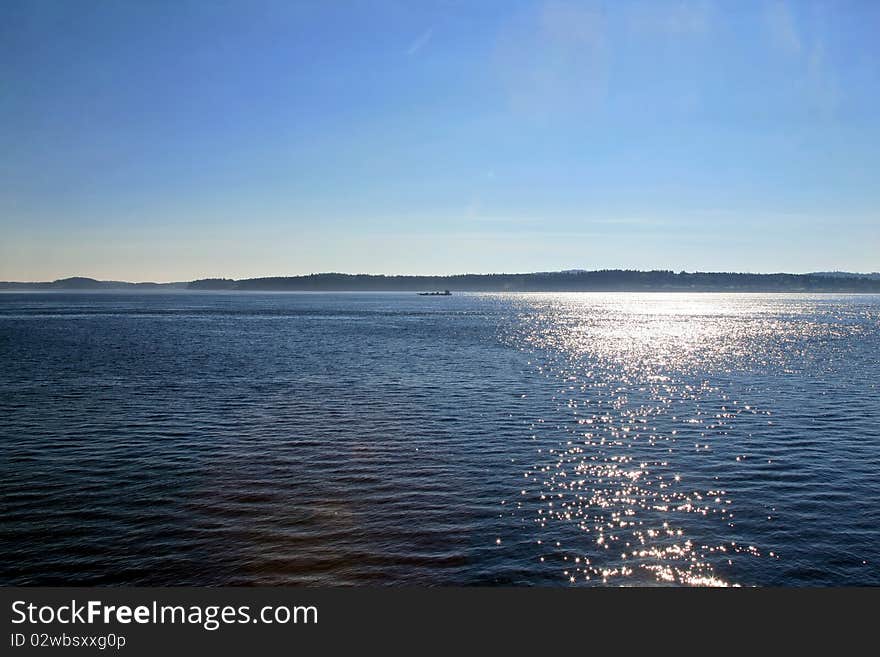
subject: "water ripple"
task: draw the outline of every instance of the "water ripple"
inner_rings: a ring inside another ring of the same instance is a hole
[[[0,584],[242,584],[789,585],[880,584],[880,505],[876,485],[880,427],[880,300],[877,296],[552,294],[458,295],[442,300],[390,294],[2,294],[0,300],[0,439],[3,444],[0,541]]]

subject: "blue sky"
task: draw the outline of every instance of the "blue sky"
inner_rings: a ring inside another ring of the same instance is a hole
[[[0,5],[0,280],[45,280],[72,275],[131,280],[183,280],[208,276],[243,277],[333,271],[384,273],[440,273],[616,268],[759,271],[880,270],[880,2],[564,2],[427,2],[112,2],[7,0]]]

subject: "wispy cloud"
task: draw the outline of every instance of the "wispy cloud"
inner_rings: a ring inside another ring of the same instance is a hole
[[[694,0],[689,2],[665,3],[650,2],[643,4],[626,5],[625,16],[628,26],[637,32],[675,36],[706,34],[710,30],[714,6],[707,0]]]
[[[495,60],[496,68],[514,109],[529,113],[548,114],[563,110],[580,111],[604,97],[606,82],[606,35],[604,10],[600,4],[585,2],[564,2],[555,0],[535,5],[529,5],[513,17],[501,31],[496,47]]]
[[[813,5],[811,29],[804,29],[797,14],[788,2],[781,0],[768,6],[765,15],[765,23],[770,45],[774,49],[783,53],[794,62],[801,77],[801,84],[807,97],[807,101],[812,108],[828,115],[833,114],[840,101],[840,92],[835,69],[827,54],[824,26],[828,21],[821,5]],[[798,5],[798,9],[805,10],[805,5]]]
[[[814,105],[823,112],[827,114],[833,114],[839,105],[841,98],[841,93],[834,70],[827,61],[824,43],[818,42],[812,46],[807,59],[807,76],[809,88]]]
[[[416,38],[410,45],[407,50],[407,55],[411,56],[414,55],[424,48],[430,41],[433,35],[433,27],[430,27]]]
[[[799,30],[791,10],[787,2],[781,0],[767,5],[765,21],[771,43],[775,47],[791,55],[799,55],[802,50],[802,41]]]

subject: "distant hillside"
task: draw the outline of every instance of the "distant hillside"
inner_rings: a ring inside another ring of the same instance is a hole
[[[291,291],[420,291],[448,289],[454,291],[715,291],[752,292],[880,292],[880,281],[861,277],[834,277],[814,275],[722,273],[616,270],[587,271],[575,271],[519,274],[468,274],[448,276],[396,276],[326,273],[303,276],[244,279],[209,279],[193,281],[188,288],[196,290]]]
[[[880,280],[880,272],[864,273],[857,273],[837,271],[831,271],[829,272],[815,272],[810,275],[837,278],[864,278],[874,280]]]
[[[199,291],[408,291],[412,292],[441,290],[462,291],[532,292],[547,291],[622,291],[645,292],[661,291],[740,292],[857,292],[880,293],[880,274],[852,275],[840,272],[808,274],[767,274],[616,270],[587,271],[569,270],[562,272],[507,274],[468,274],[445,276],[395,276],[333,273],[325,273],[302,276],[243,279],[203,279],[185,283],[134,283],[77,277],[34,283],[0,282],[0,290],[11,291],[43,290],[48,291],[101,291],[116,290],[139,291],[186,290]]]
[[[135,283],[119,281],[104,281],[83,277],[71,277],[50,282],[0,282],[0,290],[12,291],[16,290],[27,291],[39,290],[78,291],[126,290],[177,289],[187,289],[189,283],[184,282],[163,284],[150,282]]]

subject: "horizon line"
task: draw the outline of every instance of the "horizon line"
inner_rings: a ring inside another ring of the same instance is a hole
[[[583,269],[574,268],[570,269],[517,272],[477,272],[420,274],[398,273],[382,273],[327,271],[296,274],[281,274],[250,276],[238,278],[220,275],[214,276],[204,276],[190,279],[166,280],[130,280],[118,278],[100,278],[78,274],[56,278],[51,280],[0,280],[1,284],[48,284],[74,280],[87,280],[102,283],[119,283],[137,285],[161,285],[186,284],[198,281],[241,281],[269,279],[302,278],[331,275],[357,277],[361,276],[395,278],[449,278],[471,276],[523,276],[549,274],[568,274],[610,272],[637,272],[641,273],[670,272],[676,275],[683,274],[755,275],[762,276],[784,275],[803,276],[822,274],[838,274],[848,276],[865,276],[880,275],[880,271],[862,272],[835,269],[831,270],[816,270],[797,272],[775,271],[758,272],[754,271],[691,270],[667,268],[653,268],[649,269],[623,268]]]

